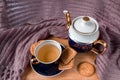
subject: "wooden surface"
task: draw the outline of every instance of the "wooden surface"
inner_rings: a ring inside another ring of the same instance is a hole
[[[33,69],[29,66],[31,65],[28,65],[23,75],[22,76],[22,80],[99,80],[97,76],[96,72],[92,75],[88,77],[81,75],[78,70],[78,65],[82,62],[86,61],[94,65],[95,68],[94,59],[95,61],[95,54],[90,52],[82,54],[78,53],[75,57],[75,60],[74,67],[71,69],[63,71],[62,73],[58,75],[53,77],[49,77],[43,76],[39,74],[38,74],[32,70]],[[65,45],[66,46],[68,46],[68,41],[66,39],[62,39],[56,38],[50,37],[52,38],[48,38],[51,39],[55,40]]]

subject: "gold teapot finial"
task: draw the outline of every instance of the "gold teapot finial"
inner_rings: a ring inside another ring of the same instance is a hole
[[[66,19],[67,25],[66,26],[68,30],[71,24],[71,18],[70,13],[66,10],[65,10],[62,12],[66,15]]]

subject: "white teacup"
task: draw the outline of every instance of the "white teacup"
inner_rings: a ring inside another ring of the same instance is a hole
[[[60,57],[62,52],[62,48],[60,44],[61,43],[56,42],[58,41],[52,40],[45,40],[43,41],[37,45],[34,51],[34,56],[36,57],[32,59],[32,63],[35,64],[41,63],[46,64],[50,64],[56,62]]]

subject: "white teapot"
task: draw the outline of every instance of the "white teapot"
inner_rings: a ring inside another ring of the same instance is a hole
[[[72,20],[74,21],[71,21],[71,17],[69,12],[66,10],[64,10],[64,12],[66,16],[67,24],[67,26],[69,38],[68,42],[69,40],[69,45],[74,49],[79,52],[83,52],[92,51],[96,53],[97,54],[103,54],[105,52],[107,45],[107,43],[103,40],[98,40],[100,32],[99,31],[99,25],[97,21],[93,18],[89,16],[79,16],[74,19]],[[99,50],[94,47],[95,45],[99,44],[103,46],[103,50]]]

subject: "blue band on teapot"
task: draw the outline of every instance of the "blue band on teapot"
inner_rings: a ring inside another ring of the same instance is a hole
[[[69,43],[70,47],[74,49],[78,52],[87,52],[91,50],[93,45],[91,42],[91,44],[81,43],[80,42],[78,43],[73,40],[69,37]]]

